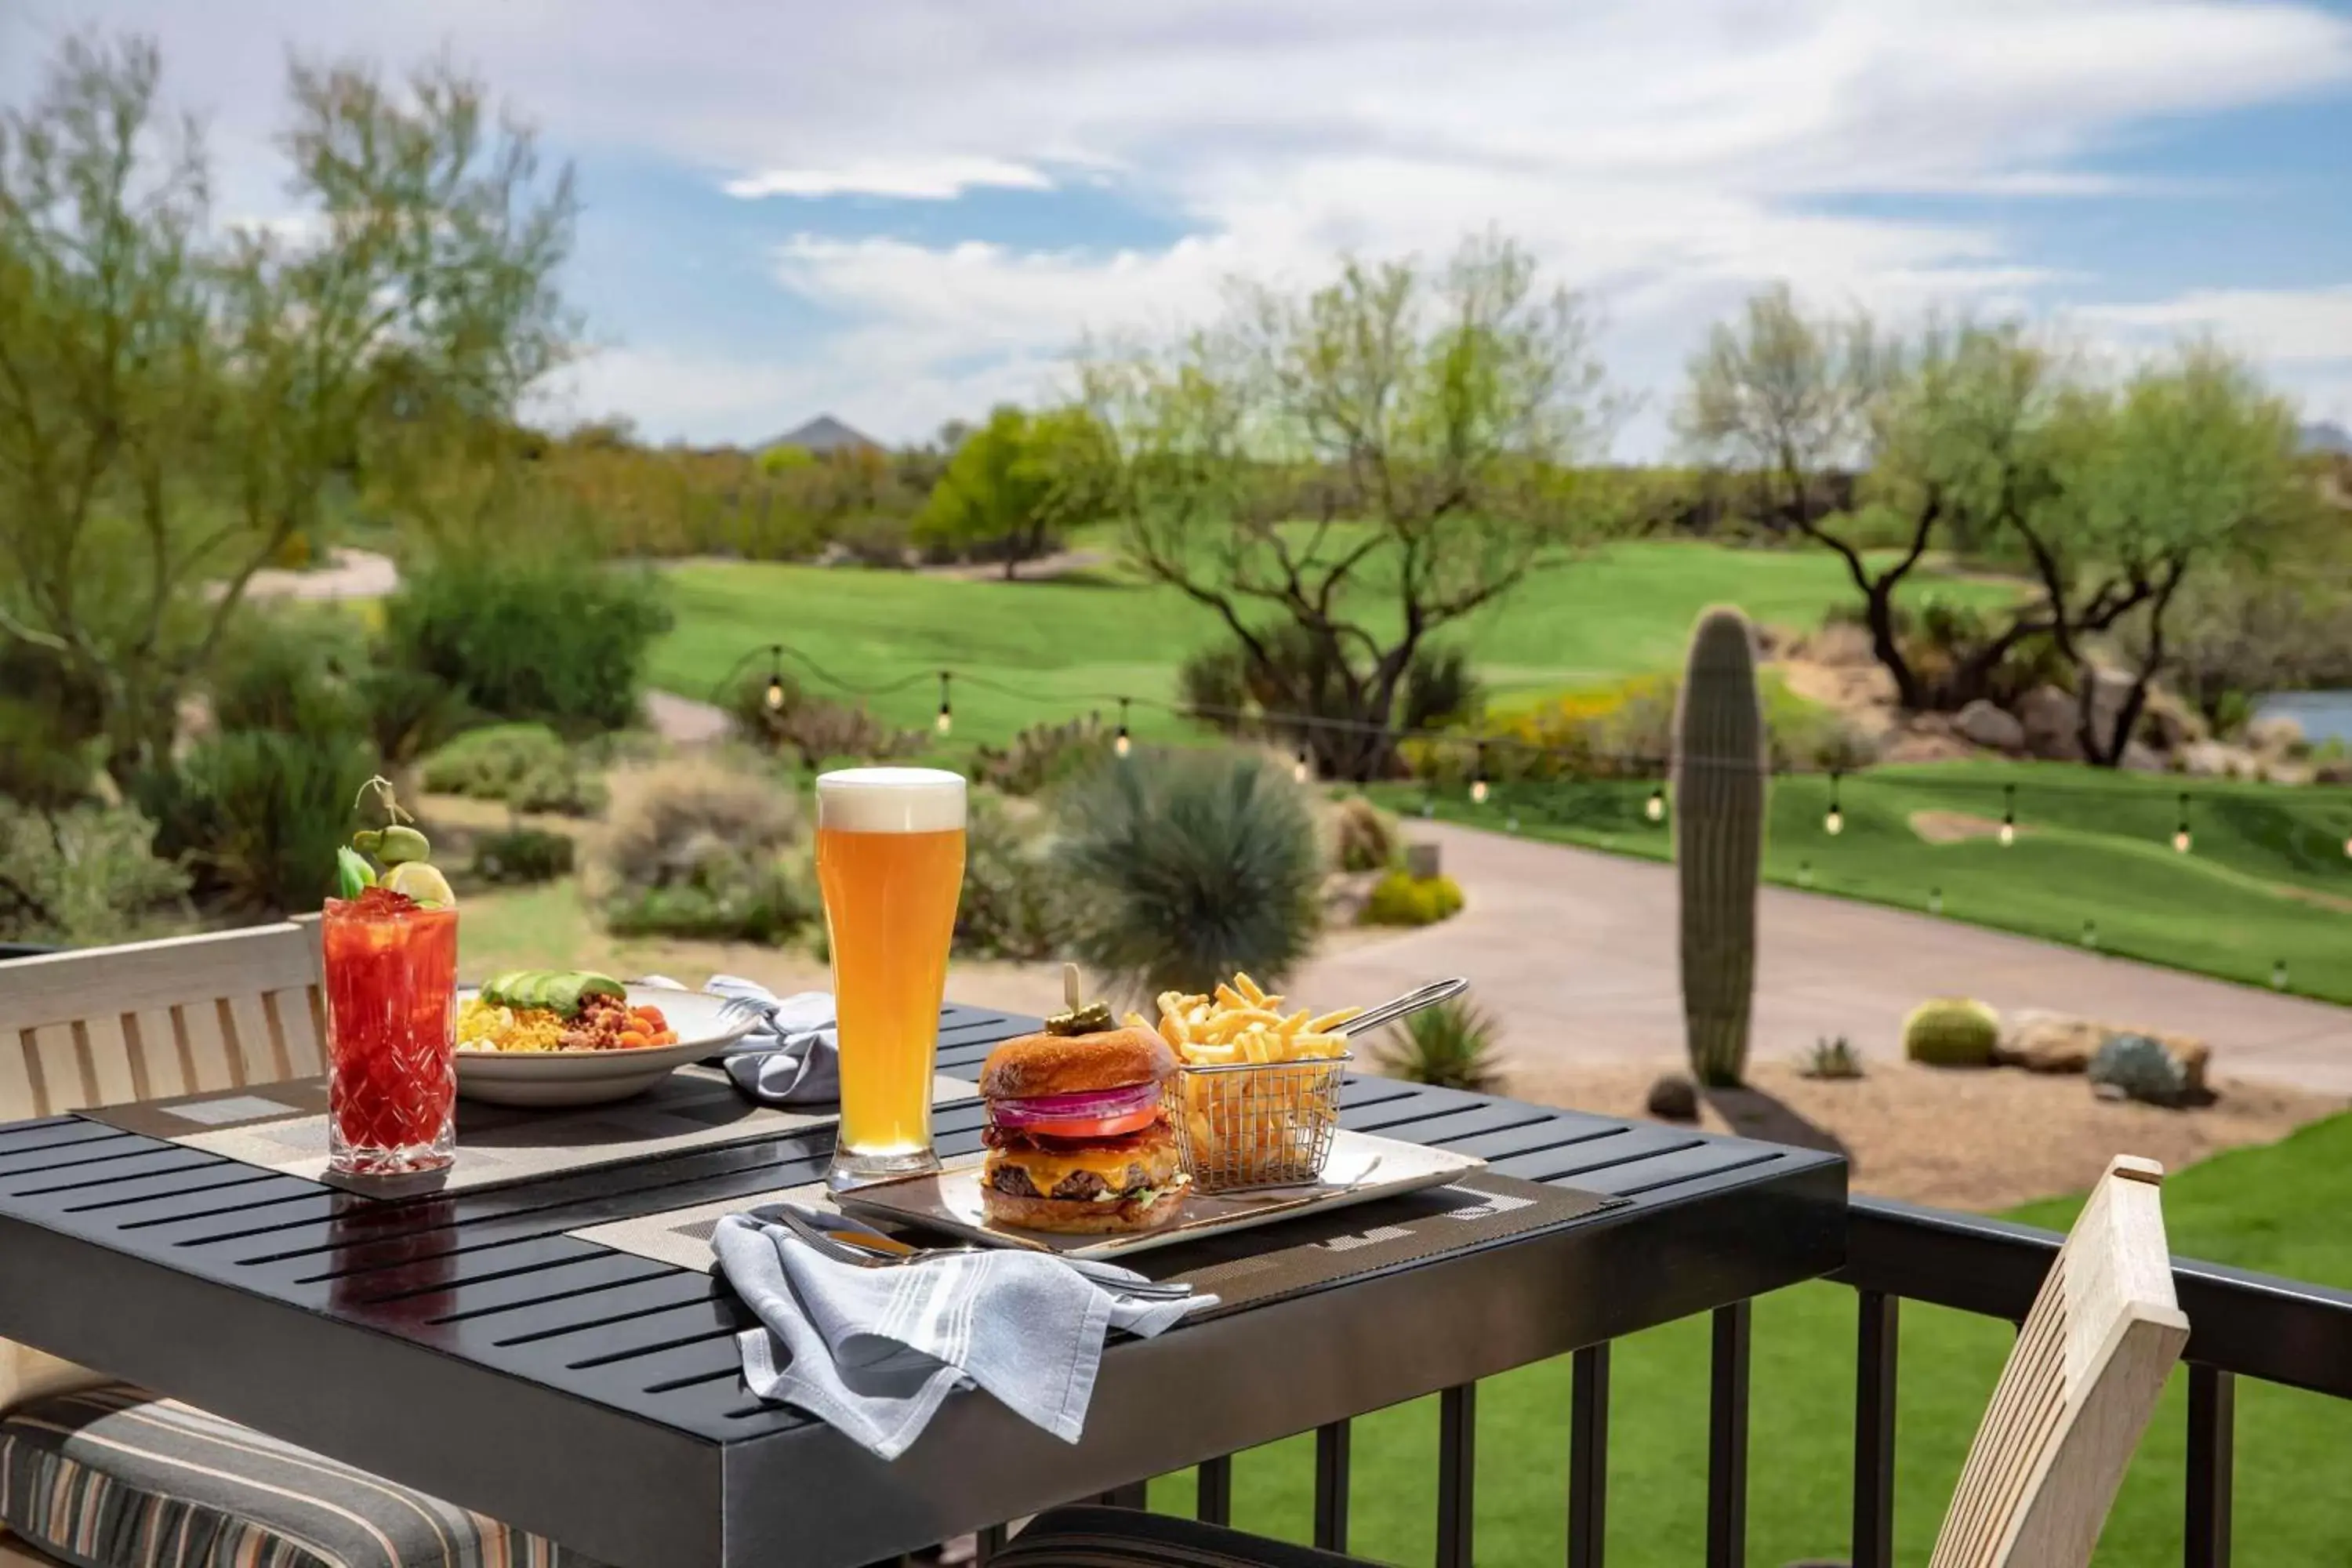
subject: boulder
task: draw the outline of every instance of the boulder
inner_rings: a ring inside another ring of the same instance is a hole
[[[2208,1077],[2211,1053],[2210,1044],[2195,1037],[2173,1034],[2160,1034],[2154,1037],[2183,1068],[2187,1100],[2193,1104],[2210,1097]]]
[[[1689,1077],[1679,1074],[1667,1074],[1655,1080],[1649,1090],[1645,1103],[1649,1115],[1664,1121],[1685,1122],[1696,1121],[1698,1114],[1698,1097],[1696,1084]]]
[[[2256,752],[2273,757],[2284,757],[2295,755],[2305,743],[2305,736],[2301,724],[2294,718],[2284,714],[2252,720],[2244,728],[2244,743]]]
[[[2015,714],[2022,728],[2025,748],[2033,757],[2056,761],[2080,761],[2083,755],[2077,734],[2077,707],[2074,696],[2053,685],[2043,685],[2028,691],[2015,703]]]
[[[2263,760],[2246,749],[2214,741],[2200,741],[2186,744],[2178,754],[2182,771],[2191,776],[2219,778],[2254,778],[2264,768]]]
[[[1995,1061],[2042,1073],[2075,1073],[2084,1071],[2109,1030],[2091,1020],[2043,1011],[2023,1010],[2011,1016],[1996,1051]]]
[[[1980,698],[1971,701],[1960,710],[1954,721],[1954,728],[1959,735],[1978,745],[2007,752],[2021,751],[2025,743],[2025,730],[2021,721],[1989,700]]]

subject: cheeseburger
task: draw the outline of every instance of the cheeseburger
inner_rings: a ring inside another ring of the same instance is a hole
[[[984,1215],[991,1223],[1039,1231],[1078,1235],[1144,1232],[1172,1221],[1181,1207],[1187,1178],[1180,1169],[1178,1141],[1162,1103],[1161,1088],[1178,1066],[1170,1048],[1154,1031],[1139,1027],[1111,1027],[1108,1009],[1098,1005],[1055,1016],[1045,1032],[1011,1039],[995,1047],[986,1061],[979,1085],[988,1110],[982,1183]]]

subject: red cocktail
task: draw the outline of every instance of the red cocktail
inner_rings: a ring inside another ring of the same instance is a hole
[[[324,905],[322,932],[331,1079],[330,1150],[332,1168],[353,1173],[390,1174],[444,1168],[455,1158],[454,1025],[457,927],[455,909],[425,907],[384,888],[370,888],[357,900],[329,899]]]

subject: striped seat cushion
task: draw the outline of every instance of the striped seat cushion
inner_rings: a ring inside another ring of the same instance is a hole
[[[0,1417],[0,1522],[44,1551],[79,1568],[594,1568],[586,1558],[480,1515],[127,1384],[111,1384],[35,1401]]]
[[[1360,1560],[1181,1518],[1132,1510],[1080,1505],[1055,1510],[1032,1521],[991,1561],[991,1568],[1368,1568]]]

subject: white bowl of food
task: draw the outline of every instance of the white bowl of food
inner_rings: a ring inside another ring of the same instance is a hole
[[[624,984],[592,972],[515,971],[457,992],[456,1068],[458,1094],[477,1101],[517,1107],[567,1107],[614,1101],[643,1092],[682,1065],[723,1053],[761,1021],[757,1010],[709,994]]]

